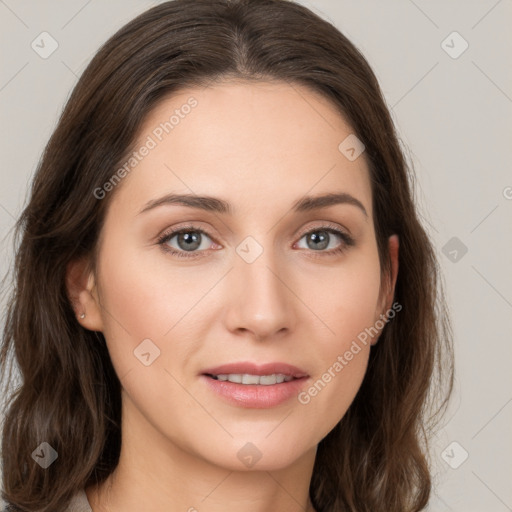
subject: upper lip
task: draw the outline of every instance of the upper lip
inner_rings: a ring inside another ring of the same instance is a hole
[[[206,375],[237,374],[264,375],[281,374],[297,378],[308,377],[308,374],[304,371],[297,367],[286,363],[278,362],[265,363],[260,365],[249,362],[236,362],[213,367],[205,370],[201,373]]]

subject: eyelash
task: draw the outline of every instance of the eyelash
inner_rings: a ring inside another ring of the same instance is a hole
[[[188,225],[188,226],[169,232],[163,233],[158,239],[158,244],[161,245],[163,250],[171,254],[171,255],[183,258],[192,258],[203,257],[199,255],[208,251],[189,252],[183,251],[178,251],[167,246],[165,244],[176,235],[183,233],[192,232],[200,233],[211,239],[213,238],[204,230],[193,225]],[[308,235],[319,231],[323,231],[337,235],[343,240],[342,244],[338,247],[329,251],[312,251],[313,253],[318,252],[313,257],[335,256],[341,254],[347,249],[355,245],[355,240],[349,235],[330,224],[326,224],[315,228],[302,234],[299,240]]]

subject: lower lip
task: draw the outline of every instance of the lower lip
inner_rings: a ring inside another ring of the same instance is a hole
[[[307,379],[306,377],[278,384],[270,385],[247,385],[217,380],[205,375],[200,376],[212,390],[230,403],[240,407],[261,409],[274,407],[286,402],[295,396],[296,397],[304,386]]]

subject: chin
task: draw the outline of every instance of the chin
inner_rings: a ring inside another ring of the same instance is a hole
[[[316,455],[317,443],[312,446],[303,446],[298,444],[296,439],[289,439],[288,443],[284,442],[283,437],[277,437],[271,441],[262,436],[262,440],[248,437],[242,441],[235,439],[223,444],[218,444],[219,451],[207,453],[203,451],[201,455],[208,462],[231,471],[275,471],[284,469],[296,463],[303,457]]]

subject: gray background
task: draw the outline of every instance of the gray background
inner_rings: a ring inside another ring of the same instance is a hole
[[[456,355],[456,390],[441,433],[435,438],[432,454],[437,481],[429,511],[494,512],[512,511],[512,391],[510,365],[512,358],[512,228],[511,116],[512,110],[512,36],[509,28],[512,20],[512,2],[508,0],[455,1],[433,0],[354,1],[312,0],[302,2],[337,26],[363,52],[378,77],[402,140],[417,172],[416,199],[427,228],[437,248],[453,320]],[[1,69],[0,74],[1,143],[0,192],[0,269],[4,275],[12,258],[10,230],[25,201],[29,184],[44,145],[55,126],[61,110],[79,76],[100,44],[126,22],[157,2],[138,0],[78,0],[56,1],[0,0]],[[44,60],[30,46],[45,30],[59,43],[56,51]],[[458,56],[466,40],[470,47]],[[451,35],[456,30],[464,40]]]

